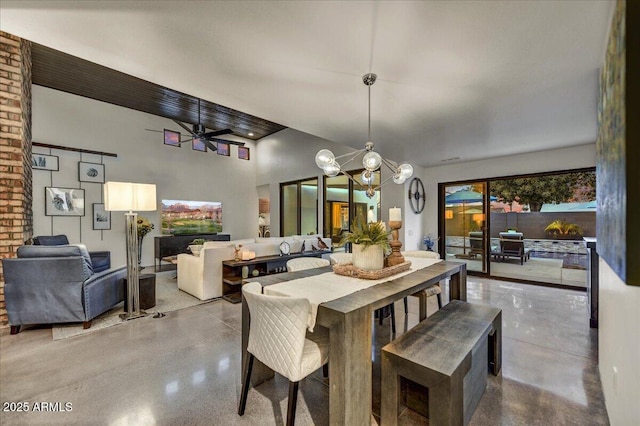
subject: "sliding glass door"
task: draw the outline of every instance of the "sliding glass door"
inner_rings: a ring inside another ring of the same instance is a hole
[[[485,179],[476,181],[451,182],[439,184],[439,199],[440,252],[447,259],[466,262],[469,272],[528,282],[539,282],[567,287],[585,287],[587,282],[587,249],[583,237],[595,237],[596,205],[596,191],[595,173],[593,169],[576,170]]]
[[[280,188],[281,236],[296,235],[303,235],[316,234],[318,226],[317,208],[318,204],[318,178],[304,180],[286,183],[281,183]]]
[[[325,191],[324,220],[324,236],[332,239],[334,245],[340,242],[344,234],[350,230],[351,223],[357,218],[366,222],[380,221],[380,189],[376,190],[375,194],[372,198],[368,198],[365,191],[360,184],[362,170],[349,172],[357,183],[355,183],[346,176],[342,175],[334,177],[325,177],[324,184]],[[380,172],[374,172],[374,185],[379,185],[380,179]]]
[[[444,209],[441,222],[444,228],[444,251],[446,259],[462,261],[467,262],[467,270],[483,273],[487,273],[487,228],[486,224],[487,198],[486,182],[480,181],[473,182],[455,183],[441,186],[440,197]]]

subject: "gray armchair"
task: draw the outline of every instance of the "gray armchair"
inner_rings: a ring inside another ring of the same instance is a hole
[[[46,324],[76,322],[84,322],[84,328],[90,328],[92,319],[124,300],[124,288],[123,283],[126,276],[126,267],[117,268],[94,273],[90,257],[85,247],[80,244],[74,245],[40,246],[23,246],[18,249],[17,258],[2,259],[5,284],[4,288],[6,309],[12,334],[18,334],[21,325],[30,324]]]

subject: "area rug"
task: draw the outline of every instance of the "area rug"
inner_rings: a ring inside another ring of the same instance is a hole
[[[153,308],[144,310],[152,317],[156,313],[164,313],[186,308],[209,302],[200,300],[178,289],[175,271],[167,271],[165,272],[156,273],[156,304]],[[88,329],[83,329],[82,323],[61,324],[52,326],[53,340],[59,340],[67,338],[86,334],[124,323],[118,315],[124,313],[124,302],[122,302],[110,310],[93,319],[92,326]]]

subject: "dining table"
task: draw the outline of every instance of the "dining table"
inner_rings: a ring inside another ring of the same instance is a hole
[[[329,420],[331,425],[370,425],[372,412],[372,316],[375,311],[405,297],[419,294],[424,290],[449,278],[449,298],[466,301],[466,263],[461,262],[412,258],[412,268],[403,274],[393,275],[369,285],[354,277],[353,292],[338,291],[339,297],[331,299],[330,291],[323,291],[323,302],[313,304],[318,293],[317,288],[324,283],[329,287],[336,282],[343,283],[346,277],[335,274],[330,266],[299,271],[268,275],[249,280],[261,283],[264,294],[269,294],[272,286],[271,294],[286,294],[291,291],[295,297],[303,297],[305,287],[310,288],[310,298],[314,312],[310,313],[309,330],[318,325],[329,329]],[[275,372],[255,359],[250,385],[256,386],[272,378]],[[243,297],[242,306],[242,361],[244,366],[250,328],[250,312]],[[426,311],[421,309],[421,316],[426,316]],[[426,296],[421,303],[426,305]]]

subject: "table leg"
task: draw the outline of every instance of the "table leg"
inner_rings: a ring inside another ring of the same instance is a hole
[[[462,265],[460,272],[452,275],[450,279],[450,284],[449,288],[450,296],[450,301],[455,299],[463,301],[467,301],[467,276],[466,265]]]
[[[329,424],[334,425],[343,425],[354,426],[371,424],[372,380],[371,342],[372,335],[371,326],[371,319],[372,313],[370,309],[364,308],[344,315],[330,327],[330,349],[329,372],[330,396],[330,415]]]

